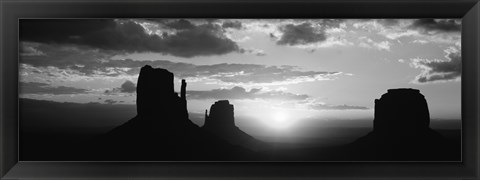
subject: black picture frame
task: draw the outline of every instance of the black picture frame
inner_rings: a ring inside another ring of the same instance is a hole
[[[168,0],[161,1],[107,0],[96,1],[92,0],[41,0],[37,1],[27,0],[1,0],[0,5],[0,40],[1,44],[0,83],[0,179],[48,179],[85,178],[89,179],[146,178],[221,179],[275,179],[292,178],[299,179],[376,178],[385,179],[389,178],[402,179],[480,179],[479,142],[479,82],[480,4],[478,0],[325,0],[303,0],[299,1],[287,0],[244,0],[240,1],[228,0],[182,0],[178,1]],[[98,162],[18,162],[18,155],[18,18],[153,18],[155,17],[174,18],[462,18],[462,56],[463,60],[462,85],[462,163],[409,162],[411,163],[349,162],[334,163],[330,162],[314,162],[310,163],[292,162],[265,163],[241,162],[134,162],[130,163]]]

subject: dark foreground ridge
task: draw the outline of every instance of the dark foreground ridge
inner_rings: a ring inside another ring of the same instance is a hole
[[[429,127],[430,121],[430,117],[427,102],[419,90],[413,89],[389,89],[387,93],[381,96],[381,98],[375,100],[375,115],[373,123],[374,127],[373,131],[357,140],[348,147],[353,150],[348,152],[352,159],[359,160],[382,160],[405,161],[456,161],[460,160],[460,145],[449,141],[440,134]]]
[[[228,142],[224,139],[203,130],[189,120],[188,116],[186,96],[186,82],[182,79],[181,96],[174,92],[173,81],[174,77],[172,73],[164,69],[157,68],[155,69],[147,65],[142,68],[138,79],[137,92],[137,116],[101,137],[96,143],[101,151],[96,158],[107,160],[185,160],[246,160],[255,158],[255,154],[251,151],[245,148]]]

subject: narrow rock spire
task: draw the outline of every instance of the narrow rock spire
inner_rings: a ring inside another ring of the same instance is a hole
[[[182,100],[186,100],[186,88],[187,84],[185,80],[186,79],[182,79],[181,90],[181,98]]]

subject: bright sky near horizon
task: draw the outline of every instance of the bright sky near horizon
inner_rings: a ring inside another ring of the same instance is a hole
[[[393,88],[417,88],[426,97],[432,119],[461,119],[461,19],[455,19],[60,19],[20,19],[20,26],[19,87],[20,97],[63,102],[119,104],[134,104],[136,83],[140,67],[148,64],[154,67],[167,69],[175,74],[175,90],[180,91],[180,79],[187,79],[188,111],[201,114],[217,100],[228,99],[235,107],[235,115],[248,117],[275,129],[281,130],[302,119],[359,119],[372,118],[374,100]]]

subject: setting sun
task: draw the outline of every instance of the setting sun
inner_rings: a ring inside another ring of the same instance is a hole
[[[292,121],[288,119],[290,118],[287,113],[284,112],[280,110],[273,112],[272,119],[270,123],[271,127],[275,128],[276,129],[284,129],[288,128],[291,124]]]

